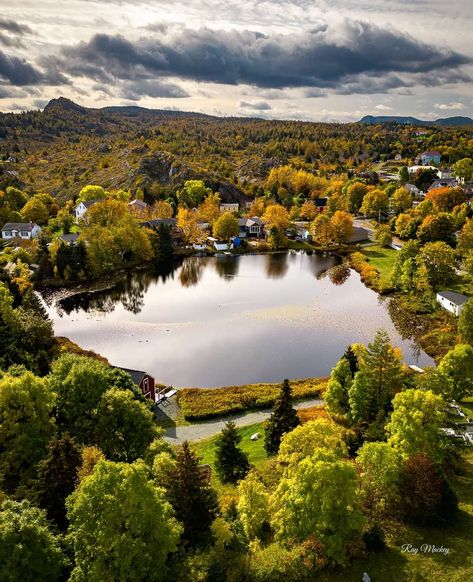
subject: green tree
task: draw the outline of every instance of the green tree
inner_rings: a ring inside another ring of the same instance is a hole
[[[473,160],[470,158],[463,158],[455,163],[452,168],[453,175],[467,182],[471,181],[473,177]]]
[[[52,418],[52,411],[54,403],[54,395],[48,388],[44,379],[38,378],[29,371],[19,376],[13,376],[6,374],[0,378],[0,488],[7,492],[14,492],[20,488],[28,488],[36,476],[36,464],[46,455],[47,445],[54,431],[54,422]]]
[[[462,255],[466,255],[473,250],[473,218],[468,218],[463,226],[461,231],[458,236],[458,242],[457,246],[458,250]]]
[[[228,482],[235,483],[244,478],[248,472],[250,467],[247,454],[238,447],[241,438],[237,431],[235,423],[231,421],[228,421],[222,431],[216,443],[216,457],[215,466],[218,474],[222,482]]]
[[[278,461],[287,466],[289,471],[303,459],[311,456],[316,453],[316,449],[325,449],[341,457],[345,456],[347,452],[345,444],[343,440],[343,429],[333,421],[325,418],[322,418],[307,422],[303,425],[297,427],[292,431],[283,435],[280,446],[278,456]]]
[[[48,519],[52,520],[61,530],[65,530],[67,526],[65,500],[74,491],[78,478],[78,471],[82,461],[81,449],[76,440],[66,434],[60,437],[56,436],[50,441],[46,457],[38,465],[38,479],[35,487],[40,505],[47,511]]]
[[[269,505],[269,495],[265,488],[254,471],[252,471],[238,484],[238,498],[237,511],[245,533],[248,539],[260,538],[263,536],[265,528],[269,523],[270,518]]]
[[[167,579],[165,565],[168,555],[176,549],[181,529],[174,517],[170,504],[166,501],[164,491],[154,485],[150,477],[149,470],[142,461],[131,464],[100,461],[95,467],[91,475],[83,479],[78,487],[67,501],[70,539],[74,548],[75,566],[71,578],[75,582],[97,582],[105,580],[140,580],[161,581]]]
[[[454,384],[453,379],[437,367],[432,367],[428,368],[425,368],[424,373],[416,375],[415,380],[416,388],[423,390],[429,390],[436,394],[440,395],[446,399],[452,399],[454,391]]]
[[[217,513],[217,497],[215,491],[210,487],[200,469],[198,457],[191,450],[186,441],[177,453],[175,466],[169,473],[167,485],[168,498],[175,511],[177,519],[181,522],[184,528],[182,538],[190,545],[197,545],[202,542],[208,541],[210,534],[210,527]]]
[[[443,241],[428,243],[422,247],[416,260],[418,269],[424,268],[429,283],[433,289],[438,289],[440,285],[445,285],[454,277],[456,264],[455,261],[455,255],[453,249]]]
[[[345,564],[347,559],[347,547],[360,532],[363,524],[363,517],[359,508],[357,493],[356,473],[352,464],[327,451],[320,450],[311,457],[305,458],[295,467],[291,474],[282,478],[271,498],[271,524],[275,531],[276,540],[292,542],[301,542],[314,535],[324,546],[330,562],[334,564]]]
[[[410,389],[396,394],[393,400],[393,411],[390,419],[386,426],[386,432],[388,436],[388,444],[394,447],[405,460],[418,453],[425,453],[434,460],[442,461],[445,454],[445,448],[443,444],[443,437],[439,430],[444,426],[445,418],[445,403],[441,397],[429,391]]]
[[[273,411],[265,427],[265,439],[264,446],[266,451],[269,455],[273,455],[278,452],[281,440],[284,434],[289,432],[301,423],[300,422],[297,413],[292,406],[292,391],[289,380],[285,379],[282,385],[280,394],[273,407]]]
[[[451,397],[457,400],[461,400],[465,397],[473,395],[473,346],[466,344],[457,344],[454,349],[450,350],[442,359],[438,367],[439,372],[451,379],[453,385]]]
[[[88,185],[81,189],[76,203],[84,202],[92,200],[100,200],[106,198],[107,194],[103,187],[95,185]]]
[[[105,454],[107,458],[114,461],[133,462],[139,458],[143,458],[149,446],[157,434],[153,414],[147,405],[135,399],[131,391],[111,388],[102,395],[96,409],[94,416],[94,441]]]
[[[95,411],[103,394],[114,385],[113,370],[106,364],[96,359],[72,354],[66,354],[55,360],[50,377],[50,386],[57,395],[57,421],[61,430],[68,432],[82,443],[92,443],[95,427]]]
[[[238,219],[230,212],[225,212],[214,222],[213,229],[213,236],[219,240],[230,241],[231,238],[237,236],[239,232],[239,228]]]
[[[62,551],[60,536],[56,535],[51,531],[44,511],[31,505],[26,499],[20,502],[6,499],[0,506],[0,579],[4,582],[32,581],[39,582],[58,582],[62,579],[67,561]]]
[[[390,227],[387,225],[379,225],[376,229],[374,234],[374,238],[377,243],[382,247],[386,248],[391,246],[393,238]]]
[[[211,189],[207,188],[202,180],[187,180],[184,184],[181,190],[177,191],[177,197],[179,204],[188,208],[195,208],[199,206],[206,197],[212,193]]]
[[[362,205],[364,198],[368,191],[367,185],[361,182],[354,182],[347,188],[346,196],[348,204],[348,208],[350,212],[354,213],[358,213]]]
[[[354,373],[351,368],[349,359],[344,356],[339,361],[332,370],[324,397],[326,401],[328,410],[332,414],[336,414],[347,415],[349,408],[348,391],[352,384]],[[351,350],[351,354],[356,358],[355,354]]]
[[[419,190],[425,192],[430,185],[438,178],[437,170],[430,168],[419,168],[415,173],[413,181]]]
[[[392,514],[398,500],[398,492],[400,465],[400,458],[396,451],[387,443],[379,442],[367,442],[359,449],[356,461],[360,469],[361,496],[365,512],[373,523],[380,526],[387,515]]]
[[[174,255],[174,251],[173,244],[170,227],[163,223],[160,223],[158,230],[153,240],[154,251],[156,259],[158,263],[168,262],[172,259]]]
[[[420,243],[414,239],[406,242],[396,254],[394,265],[391,275],[391,284],[397,288],[409,289],[412,284],[412,280],[408,278],[407,280],[404,278],[406,262],[410,260],[412,265],[414,264],[414,260],[420,251]]]
[[[470,298],[463,306],[459,316],[458,323],[458,330],[460,334],[462,341],[473,346],[473,298]]]

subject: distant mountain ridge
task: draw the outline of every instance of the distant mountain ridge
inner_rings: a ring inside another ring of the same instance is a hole
[[[442,118],[432,121],[421,120],[410,116],[373,116],[369,115],[362,118],[358,123],[370,124],[387,123],[392,123],[408,125],[429,126],[437,125],[446,127],[459,126],[464,126],[473,125],[473,119],[462,116],[454,116],[446,118]]]

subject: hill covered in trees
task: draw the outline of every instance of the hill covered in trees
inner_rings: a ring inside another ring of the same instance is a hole
[[[195,113],[145,109],[138,107],[109,107],[102,109],[85,108],[66,99],[53,99],[42,111],[0,114],[0,190],[12,184],[28,191],[44,191],[54,195],[62,202],[76,197],[83,186],[92,183],[100,184],[109,189],[123,188],[135,193],[141,189],[146,197],[165,198],[187,179],[202,178],[227,202],[262,193],[270,169],[288,164],[320,176],[329,176],[370,170],[374,163],[394,158],[398,153],[404,160],[412,160],[424,149],[438,149],[448,164],[473,155],[473,133],[471,127],[429,127],[428,133],[419,136],[415,125],[357,124],[316,123],[239,118],[218,118]]]

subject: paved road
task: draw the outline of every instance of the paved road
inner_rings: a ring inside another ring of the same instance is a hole
[[[233,420],[237,426],[244,426],[264,421],[270,416],[272,409],[264,409],[239,415],[233,415],[205,422],[184,426],[171,427],[166,430],[165,436],[165,440],[172,444],[181,444],[185,441],[194,441],[208,438],[220,432],[228,420]],[[324,404],[323,400],[318,397],[313,399],[300,401],[293,406],[297,409],[303,409]]]

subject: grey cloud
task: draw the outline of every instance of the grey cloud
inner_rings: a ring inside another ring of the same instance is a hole
[[[156,98],[181,98],[190,97],[187,91],[175,84],[151,80],[144,80],[142,81],[129,81],[123,84],[120,90],[120,96],[126,99],[136,101],[145,96]]]
[[[28,26],[17,22],[10,19],[0,18],[0,29],[8,32],[14,34],[22,35],[23,34],[31,34],[33,33],[32,29]]]
[[[238,108],[249,109],[259,111],[267,111],[272,109],[271,105],[264,101],[248,102],[250,101],[240,101],[238,106],[240,107]]]
[[[345,92],[372,92],[369,88],[365,91],[360,79],[367,80],[379,91],[385,91],[418,82],[428,85],[438,85],[446,78],[453,83],[465,80],[469,77],[457,69],[472,62],[470,58],[457,52],[422,43],[400,33],[363,22],[346,22],[339,31],[321,25],[310,31],[295,35],[275,34],[271,36],[251,31],[225,31],[205,29],[196,30],[184,29],[172,34],[158,34],[132,42],[119,35],[97,34],[88,41],[62,49],[62,55],[56,61],[57,65],[71,75],[91,78],[98,82],[111,82],[115,79],[132,81],[171,76],[202,82],[252,85],[268,89],[273,88],[307,87]]]

